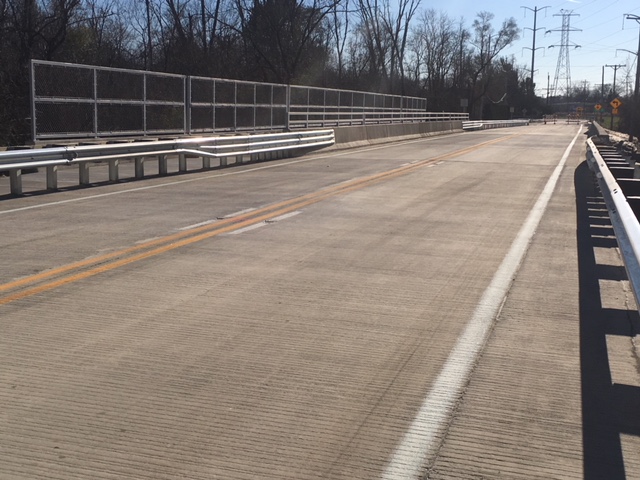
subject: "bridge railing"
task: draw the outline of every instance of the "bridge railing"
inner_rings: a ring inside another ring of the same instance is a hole
[[[9,172],[11,195],[22,195],[22,171],[26,169],[46,168],[47,190],[57,190],[57,179],[58,167],[68,165],[77,165],[80,185],[90,185],[89,168],[92,164],[108,162],[109,168],[109,180],[114,182],[119,180],[119,162],[128,159],[133,160],[135,167],[135,178],[144,178],[144,160],[157,157],[159,175],[168,174],[167,156],[173,155],[178,157],[178,172],[187,172],[187,157],[202,157],[202,169],[211,168],[211,159],[218,159],[218,167],[225,167],[230,157],[237,164],[246,161],[269,160],[288,156],[296,150],[310,150],[333,145],[335,141],[334,130],[312,130],[295,132],[247,135],[235,135],[208,137],[192,137],[171,140],[132,142],[114,144],[69,146],[0,152],[0,172]]]
[[[111,136],[185,133],[188,126],[188,114],[185,101],[187,86],[186,77],[179,75],[43,61],[32,60],[31,65],[31,123],[33,140]]]
[[[471,131],[472,130],[481,130],[497,128],[501,128],[519,126],[524,126],[529,125],[530,121],[529,119],[518,119],[516,120],[485,120],[463,121],[462,126],[463,130]]]
[[[371,93],[356,91],[167,74],[162,73],[33,60],[31,64],[31,105],[32,137],[34,142],[55,139],[182,134],[190,135],[212,133],[286,130],[386,123],[402,123],[444,120],[467,120],[469,115],[458,113],[428,113],[426,98]]]
[[[640,224],[637,216],[629,201],[632,197],[627,198],[626,192],[633,188],[640,192],[640,179],[635,179],[635,166],[631,166],[623,157],[615,152],[602,153],[603,147],[599,147],[594,141],[597,136],[587,139],[587,158],[590,168],[594,172],[605,202],[632,289],[638,306],[640,306]],[[615,149],[608,146],[608,150]]]

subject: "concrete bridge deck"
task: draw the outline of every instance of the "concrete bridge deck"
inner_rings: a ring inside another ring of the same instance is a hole
[[[13,479],[318,479],[532,479],[640,479],[640,323],[604,206],[584,161],[584,136],[576,125],[534,125],[528,127],[458,134],[202,172],[0,200],[0,478]],[[36,174],[24,176],[25,191],[42,180]]]

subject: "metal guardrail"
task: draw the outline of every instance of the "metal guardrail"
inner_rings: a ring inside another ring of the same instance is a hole
[[[289,123],[292,128],[316,128],[382,124],[427,122],[440,121],[465,121],[469,115],[464,113],[442,112],[406,111],[387,109],[383,111],[345,107],[332,109],[301,111],[291,111]]]
[[[315,149],[332,145],[336,142],[333,129],[284,133],[236,136],[194,137],[171,140],[132,142],[115,144],[70,146],[10,151],[0,152],[0,172],[9,171],[11,195],[22,195],[22,169],[47,168],[47,190],[57,190],[57,170],[60,166],[77,164],[79,171],[79,185],[89,185],[89,166],[94,163],[109,162],[109,180],[114,182],[119,180],[118,166],[120,161],[126,159],[133,159],[135,163],[135,178],[144,178],[144,159],[157,156],[159,175],[167,175],[167,155],[178,155],[178,172],[187,172],[187,157],[201,157],[204,169],[211,168],[211,158],[219,159],[219,167],[227,166],[227,158],[235,158],[235,163],[242,163],[247,155],[250,161],[274,159],[290,155],[294,150]]]
[[[609,166],[591,137],[587,141],[587,158],[590,168],[595,174],[606,204],[609,215],[622,256],[626,271],[638,306],[640,306],[640,224],[637,217],[627,199],[623,189],[612,172]],[[635,169],[627,163],[627,167],[617,167],[633,175]]]
[[[487,129],[500,128],[520,126],[524,126],[529,125],[530,121],[529,119],[521,119],[517,120],[491,120],[469,121],[463,121],[462,126],[463,130],[471,131],[472,130],[483,130]]]

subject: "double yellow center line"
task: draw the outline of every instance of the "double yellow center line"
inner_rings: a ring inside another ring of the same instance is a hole
[[[383,172],[325,188],[314,192],[274,204],[243,214],[146,242],[106,254],[79,261],[0,285],[0,306],[72,283],[142,260],[182,247],[272,219],[340,194],[346,193],[406,174],[422,167],[472,152],[480,148],[504,141],[519,134],[515,134],[485,142],[436,157],[424,160]]]

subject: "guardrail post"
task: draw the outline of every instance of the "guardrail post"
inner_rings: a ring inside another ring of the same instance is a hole
[[[285,131],[290,131],[290,127],[291,107],[291,87],[290,85],[286,85],[286,91],[285,93],[286,97],[285,102],[286,100],[286,105],[285,126]]]
[[[34,60],[31,60],[30,65],[30,84],[31,106],[30,104],[31,112],[31,131],[32,141],[35,142],[37,137],[36,112],[36,108],[35,104],[36,100],[35,75],[35,69]]]
[[[179,157],[179,172],[183,173],[187,171],[187,161],[186,154],[180,152]]]
[[[147,77],[146,73],[143,73],[143,135],[147,135]]]
[[[220,157],[220,167],[226,167],[227,165],[227,157]]]
[[[206,156],[203,156],[202,159],[202,168],[205,169],[210,169],[211,167],[210,157]]]
[[[191,95],[192,97],[191,90],[192,87],[191,82],[191,76],[183,77],[183,86],[184,110],[184,125],[183,129],[186,134],[191,134],[191,114],[192,106]]]
[[[310,88],[307,87],[307,92],[306,111],[306,119],[305,128],[309,128],[309,121],[310,101]]]
[[[233,132],[237,131],[237,107],[238,109],[237,102],[237,82],[234,82],[234,97],[233,118]]]
[[[144,157],[135,157],[134,161],[135,167],[135,177],[136,179],[140,179],[144,177]]]
[[[93,133],[95,138],[97,138],[99,134],[98,115],[98,89],[97,82],[98,84],[97,73],[97,68],[93,68],[93,98]]]
[[[56,165],[46,167],[46,176],[47,190],[57,190],[58,186],[57,178],[58,166]]]
[[[159,175],[164,176],[166,176],[168,172],[167,160],[167,156],[163,154],[159,155],[158,156],[158,169]]]
[[[81,162],[78,164],[79,172],[79,184],[82,185],[87,185],[90,183],[89,168],[89,162]]]
[[[119,160],[115,159],[111,160],[109,160],[109,180],[112,182],[118,182],[119,180]]]
[[[22,173],[21,169],[13,169],[9,171],[10,177],[10,188],[11,194],[16,195],[22,195]]]

